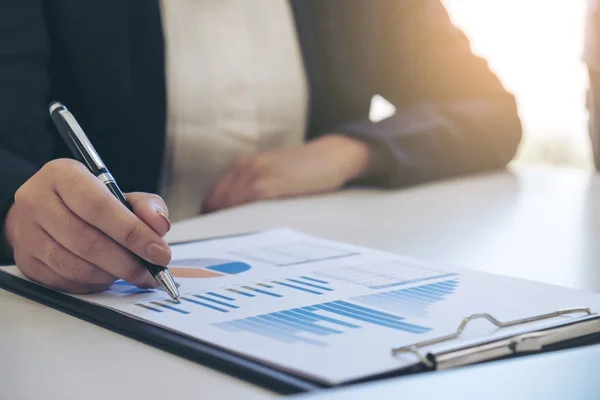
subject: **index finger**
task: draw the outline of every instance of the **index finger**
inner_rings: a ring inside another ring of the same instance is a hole
[[[167,243],[151,228],[130,211],[118,200],[111,193],[100,180],[94,176],[82,165],[70,169],[59,179],[55,181],[55,190],[65,204],[73,213],[111,238],[121,245],[142,258],[154,264],[166,266],[171,258],[171,252]]]

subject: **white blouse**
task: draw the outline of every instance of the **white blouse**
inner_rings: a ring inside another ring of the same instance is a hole
[[[238,156],[256,154],[271,149],[299,144],[304,140],[306,126],[307,86],[301,51],[298,44],[292,11],[287,0],[256,1],[252,0],[161,0],[163,29],[165,38],[167,99],[167,133],[160,193],[168,205],[171,218],[177,220],[198,215],[204,197],[218,178]]]

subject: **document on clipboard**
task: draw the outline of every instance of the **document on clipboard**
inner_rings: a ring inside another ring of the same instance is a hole
[[[539,351],[561,342],[597,334],[600,330],[600,295],[539,283],[438,265],[368,248],[317,238],[287,229],[277,229],[264,232],[175,245],[170,270],[180,286],[181,302],[177,303],[161,290],[144,290],[119,280],[108,290],[99,294],[70,296],[74,300],[114,311],[125,317],[228,352],[284,373],[326,386],[337,386],[419,366],[427,368],[447,368],[526,352]],[[16,266],[0,268],[5,274],[25,280]]]

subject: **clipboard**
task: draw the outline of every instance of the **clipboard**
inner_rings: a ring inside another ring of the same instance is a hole
[[[412,345],[389,349],[391,358],[406,354],[416,357],[415,364],[409,367],[403,367],[388,373],[375,375],[344,383],[342,386],[468,365],[500,359],[590,344],[600,343],[600,315],[584,307],[543,314],[513,321],[500,321],[489,314],[477,314],[465,317],[455,333]],[[280,370],[198,339],[194,339],[131,317],[113,310],[92,304],[14,276],[0,269],[0,287],[6,290],[112,331],[238,378],[281,394],[296,394],[334,387]],[[566,315],[565,321],[545,329],[493,340],[482,339],[476,345],[460,346],[437,353],[423,352],[423,348],[458,338],[471,320],[485,318],[500,329],[550,318]],[[218,237],[201,240],[171,243],[175,245],[224,238]]]

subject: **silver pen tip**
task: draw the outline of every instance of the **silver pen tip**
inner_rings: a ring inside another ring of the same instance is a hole
[[[177,286],[172,276],[169,271],[166,269],[159,273],[156,277],[157,280],[172,299],[179,302],[180,294],[178,290]]]

